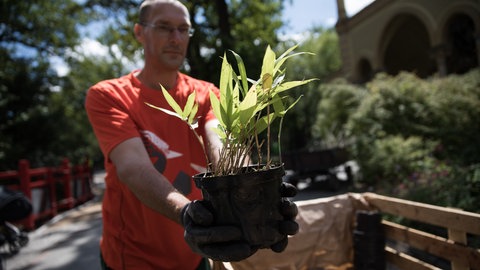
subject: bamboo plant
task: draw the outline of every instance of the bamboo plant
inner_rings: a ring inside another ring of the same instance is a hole
[[[285,81],[285,72],[284,65],[287,59],[304,53],[292,53],[297,46],[293,46],[277,58],[272,49],[268,46],[264,55],[261,74],[258,80],[247,79],[246,70],[242,58],[234,52],[230,51],[235,58],[237,65],[238,75],[227,59],[225,54],[223,58],[219,87],[220,93],[219,98],[211,90],[210,99],[213,111],[219,122],[218,126],[215,130],[223,142],[223,147],[220,151],[219,163],[214,165],[209,161],[208,170],[212,176],[234,175],[243,172],[249,155],[257,155],[258,161],[257,170],[266,169],[282,164],[274,164],[271,154],[272,137],[273,137],[271,126],[274,121],[279,119],[279,132],[277,136],[279,143],[282,123],[285,114],[301,99],[299,98],[287,106],[285,91],[308,83],[316,79],[311,79],[299,81]],[[196,135],[200,139],[195,130],[197,126],[195,115],[198,109],[195,99],[195,91],[190,95],[184,108],[180,107],[169,93],[162,87],[163,93],[168,103],[172,107],[173,111],[147,104],[166,113],[180,118],[187,123]],[[259,135],[266,131],[266,137],[262,141]],[[262,153],[262,149],[266,149],[266,157]],[[209,156],[205,154],[207,161]]]

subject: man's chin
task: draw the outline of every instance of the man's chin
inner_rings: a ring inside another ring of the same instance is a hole
[[[172,70],[177,70],[182,66],[184,62],[184,58],[179,58],[177,59],[169,59],[169,60],[164,62],[164,65],[168,68]]]

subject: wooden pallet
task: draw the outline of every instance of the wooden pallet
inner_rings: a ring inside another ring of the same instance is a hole
[[[453,270],[480,269],[480,251],[468,244],[467,237],[468,234],[480,236],[480,214],[473,213],[451,208],[442,207],[384,196],[372,193],[365,193],[364,197],[369,204],[383,213],[385,213],[436,226],[447,229],[448,237],[443,237],[397,224],[386,220],[382,221],[385,231],[387,239],[402,244],[443,259],[449,261]],[[432,265],[391,246],[386,246],[387,261],[401,269],[407,269],[411,270],[420,269],[441,269]]]

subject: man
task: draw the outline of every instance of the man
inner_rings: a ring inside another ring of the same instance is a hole
[[[196,90],[196,101],[199,105],[197,116],[199,120],[198,132],[203,138],[210,160],[215,163],[221,143],[212,128],[218,123],[212,112],[209,99],[210,89],[218,94],[218,90],[213,84],[195,79],[178,72],[184,61],[190,36],[192,32],[189,13],[185,6],[176,0],[145,0],[140,7],[139,22],[134,27],[135,38],[143,45],[145,62],[143,68],[120,78],[99,82],[88,90],[85,106],[91,123],[105,158],[106,178],[106,188],[103,201],[103,233],[100,245],[102,262],[105,269],[200,269],[202,257],[226,261],[242,260],[255,252],[242,238],[239,228],[231,226],[212,226],[212,214],[197,200],[201,199],[200,191],[194,187],[191,176],[205,170],[207,164],[202,146],[188,126],[181,120],[146,105],[146,102],[165,109],[169,107],[160,89],[163,85],[182,107],[192,91]],[[294,230],[285,234],[295,234]]]

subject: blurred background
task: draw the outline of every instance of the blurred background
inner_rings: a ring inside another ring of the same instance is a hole
[[[295,95],[304,97],[286,117],[282,128],[281,153],[307,153],[342,148],[348,155],[344,160],[356,165],[349,191],[372,191],[480,213],[480,49],[480,5],[478,0],[381,0],[373,1],[331,0],[207,1],[184,1],[190,11],[195,34],[192,38],[183,72],[217,84],[221,65],[221,57],[226,50],[233,50],[244,58],[249,78],[258,76],[264,50],[269,45],[279,52],[295,44],[299,44],[297,51],[308,51],[316,55],[295,58],[288,63],[286,75],[289,80],[315,77],[321,80],[295,90]],[[140,0],[122,1],[74,0],[54,1],[40,0],[32,2],[3,0],[0,13],[0,171],[17,169],[20,158],[29,160],[31,167],[56,166],[65,158],[76,164],[88,161],[97,172],[103,169],[102,157],[83,108],[85,93],[90,86],[101,80],[120,76],[142,66],[140,46],[131,33]]]

